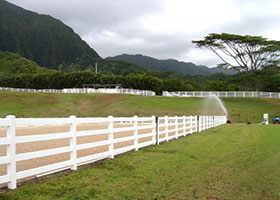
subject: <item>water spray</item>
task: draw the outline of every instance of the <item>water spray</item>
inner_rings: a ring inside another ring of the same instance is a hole
[[[212,97],[216,100],[217,100],[220,105],[226,116],[228,116],[227,110],[226,109],[223,103],[220,98],[216,95],[214,94],[209,94],[211,95],[208,97]]]

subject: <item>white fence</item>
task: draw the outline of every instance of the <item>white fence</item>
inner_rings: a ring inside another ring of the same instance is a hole
[[[14,91],[27,92],[35,92],[54,93],[104,93],[123,94],[141,95],[146,96],[155,96],[156,94],[155,92],[147,90],[125,89],[127,88],[110,89],[102,88],[98,89],[88,88],[68,88],[60,90],[56,89],[36,89],[16,88],[12,88],[0,87],[0,90]]]
[[[94,162],[101,159],[108,158],[114,159],[114,156],[125,152],[156,144],[176,138],[209,129],[226,123],[226,116],[197,116],[167,117],[145,117],[115,118],[111,116],[104,118],[77,118],[73,115],[68,118],[15,118],[15,116],[8,116],[5,118],[0,119],[0,131],[6,132],[4,136],[0,137],[0,146],[3,150],[0,156],[0,166],[6,165],[5,173],[0,174],[0,185],[8,184],[8,188],[15,189],[19,180],[24,180],[25,178],[48,174],[67,169],[77,170],[77,166]],[[49,156],[53,156],[57,157],[67,152],[70,156],[65,160],[41,166],[32,166],[24,170],[19,170],[25,160],[29,166],[33,159],[45,159]],[[25,144],[29,150],[35,142],[40,149],[44,144],[42,142],[52,143],[62,139],[69,141],[59,148],[50,148],[33,151],[29,151],[21,153],[20,145]],[[37,131],[48,128],[50,126],[63,126],[69,126],[68,131],[58,133],[51,131],[44,134],[31,133],[29,130],[38,127]],[[80,151],[98,147],[105,147],[105,150],[87,155],[81,156]],[[96,124],[101,127],[82,130],[78,127],[85,125]],[[20,136],[18,132],[19,128],[23,128],[26,134]],[[92,137],[99,137],[103,136],[103,140],[92,141]],[[84,138],[86,142],[82,143],[80,142]],[[119,133],[123,133],[122,137],[118,136]],[[3,153],[5,149],[6,154]]]
[[[189,92],[185,91],[170,92],[164,91],[163,94],[163,96],[177,97],[208,97],[214,94],[215,95],[219,97],[244,97],[269,98],[280,98],[280,93],[268,92],[263,92],[245,91],[239,91],[235,92],[229,91],[192,91],[194,92],[188,91]]]

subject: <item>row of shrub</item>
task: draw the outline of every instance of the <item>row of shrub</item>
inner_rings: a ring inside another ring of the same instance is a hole
[[[125,88],[129,88],[155,91],[159,94],[163,91],[196,91],[200,90],[213,91],[228,91],[251,90],[271,91],[278,92],[280,91],[280,72],[279,67],[275,68],[269,69],[259,71],[253,74],[239,74],[232,76],[226,76],[226,78],[221,77],[217,80],[207,80],[207,76],[203,81],[196,81],[195,79],[181,80],[177,78],[171,78],[161,79],[151,72],[141,72],[131,73],[125,76],[119,75],[105,75],[101,72],[96,74],[89,71],[78,71],[69,73],[56,71],[52,72],[32,74],[20,73],[22,74],[0,74],[0,86],[3,87],[24,88],[45,89],[81,88],[83,84],[121,84]]]

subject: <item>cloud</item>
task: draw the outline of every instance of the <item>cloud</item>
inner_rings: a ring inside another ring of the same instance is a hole
[[[212,67],[221,62],[215,55],[208,51],[195,48],[191,41],[201,39],[208,34],[214,32],[218,33],[225,32],[239,34],[259,35],[273,39],[280,40],[280,13],[278,9],[280,6],[279,0],[210,0],[151,0],[82,0],[78,1],[74,0],[7,0],[9,1],[30,10],[44,14],[48,14],[54,16],[73,28],[83,39],[103,57],[112,56],[124,53],[131,54],[142,54],[162,59],[173,58],[188,62],[192,62],[205,65]]]

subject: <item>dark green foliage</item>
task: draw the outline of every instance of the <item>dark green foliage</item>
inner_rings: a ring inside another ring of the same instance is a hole
[[[101,59],[100,56],[69,27],[64,24],[60,21],[50,16],[38,14],[21,8],[3,0],[0,0],[0,51],[8,51],[15,52],[29,59],[34,61],[40,65],[48,68],[57,69],[60,64],[67,66],[73,63],[78,64],[81,66],[88,66],[96,61]]]
[[[88,71],[79,71],[75,72],[68,73],[62,72],[56,72],[36,74],[21,74],[0,76],[0,86],[3,87],[24,88],[45,89],[52,89],[75,88],[82,88],[82,84],[122,84],[124,88],[130,88],[137,89],[150,90],[155,91],[159,93],[162,85],[162,81],[148,73],[133,73],[127,76],[113,75],[104,75],[101,73],[96,74]]]
[[[279,82],[280,72],[280,67],[278,66],[270,66],[266,67],[262,70],[258,70],[253,73],[242,73],[234,76],[230,79],[229,80],[230,83],[233,83],[239,86],[240,90],[248,90],[263,91],[280,92]]]
[[[162,91],[183,91],[187,90],[187,87],[185,86],[183,81],[176,79],[165,79],[164,81],[163,79],[162,87]]]
[[[146,68],[139,65],[133,63],[120,60],[112,61],[113,60],[104,59],[98,63],[98,71],[100,71],[104,74],[113,75],[121,75],[125,76],[135,72],[148,72],[148,70]],[[90,70],[93,71],[95,70]]]
[[[238,90],[238,86],[236,86],[225,81],[205,81],[202,85],[202,87],[201,85],[202,90],[207,91],[234,91]]]
[[[194,41],[192,42],[198,47],[203,47],[208,49],[215,53],[223,62],[218,66],[228,69],[232,69],[238,72],[254,72],[267,66],[271,66],[279,64],[280,52],[280,41],[268,40],[260,36],[239,35],[224,33],[220,34],[212,33],[205,37],[204,40]]]
[[[0,74],[0,87],[28,88],[43,89],[48,88],[52,89],[75,88],[81,88],[83,84],[122,84],[123,88],[128,88],[150,90],[157,92],[159,94],[163,91],[198,91],[202,90],[209,91],[261,91],[280,92],[280,67],[269,67],[263,70],[257,70],[254,74],[244,73],[232,76],[219,74],[208,76],[192,76],[186,77],[185,81],[175,78],[160,79],[150,72],[143,72],[131,73],[127,76],[117,75],[105,75],[100,72],[96,74],[90,71],[79,71],[68,73],[58,71],[43,73],[38,73],[4,74]]]
[[[183,74],[196,75],[207,75],[221,72],[224,73],[229,74],[233,74],[233,72],[232,71],[216,68],[208,68],[204,66],[198,65],[188,62],[189,63],[184,62],[180,62],[174,59],[162,60],[160,60],[150,57],[137,54],[138,55],[132,55],[124,54],[117,56],[113,57],[109,57],[106,59],[115,60],[123,60],[137,64],[142,66],[150,70],[157,70],[163,72],[167,72],[172,71]],[[168,77],[171,78],[173,77]]]
[[[54,71],[46,68],[43,68],[38,65],[34,62],[22,57],[18,54],[9,52],[0,52],[0,73],[5,74],[10,74],[29,73],[39,73],[50,72]]]

